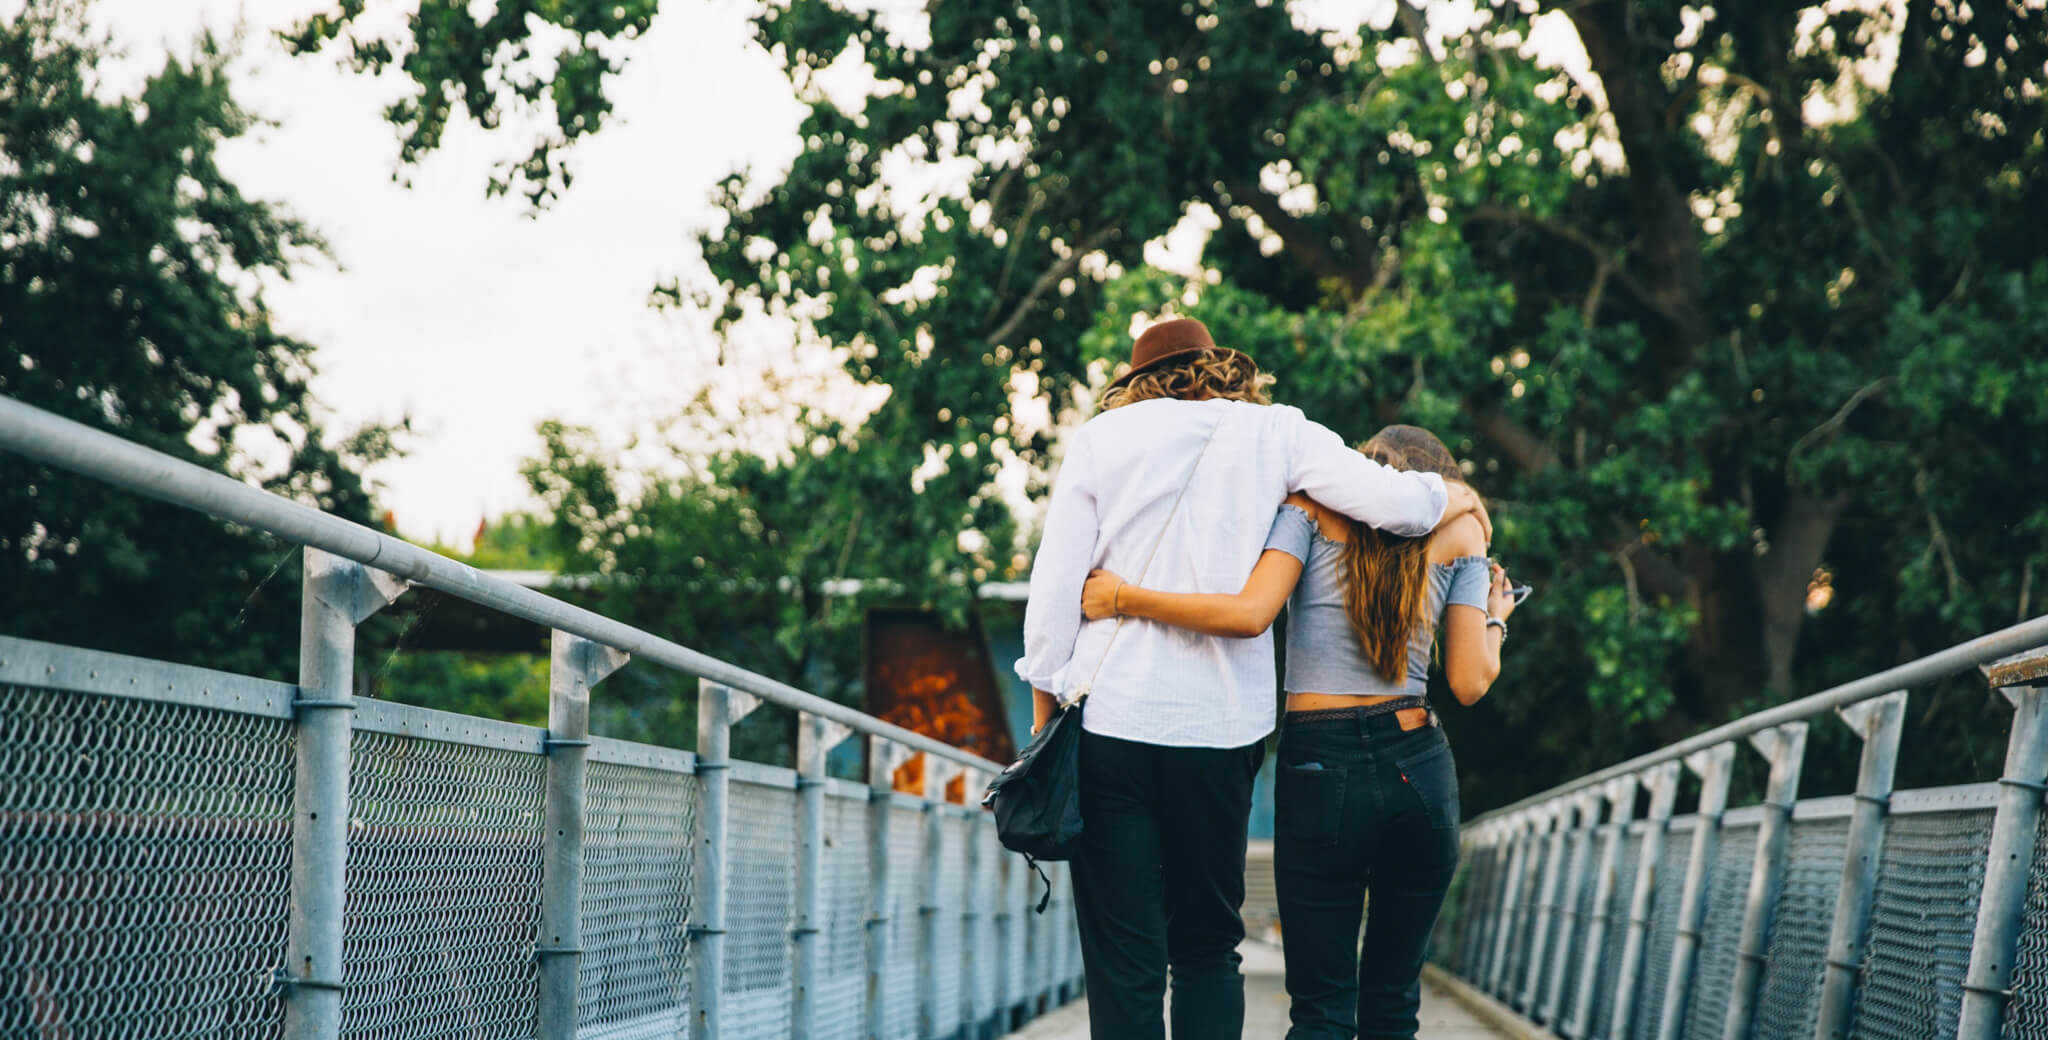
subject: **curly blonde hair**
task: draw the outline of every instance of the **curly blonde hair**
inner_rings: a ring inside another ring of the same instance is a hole
[[[1265,390],[1274,382],[1273,377],[1264,373],[1244,354],[1217,349],[1206,350],[1141,373],[1104,393],[1100,407],[1104,411],[1146,400],[1165,398],[1194,401],[1222,398],[1263,405],[1272,403]]]

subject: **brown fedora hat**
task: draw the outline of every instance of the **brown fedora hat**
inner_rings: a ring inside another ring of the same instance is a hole
[[[1233,349],[1217,347],[1205,325],[1198,320],[1190,318],[1174,318],[1155,323],[1145,330],[1134,342],[1129,370],[1111,382],[1110,387],[1121,386],[1140,373],[1190,354],[1214,350],[1244,358],[1256,368],[1256,362],[1247,355]]]

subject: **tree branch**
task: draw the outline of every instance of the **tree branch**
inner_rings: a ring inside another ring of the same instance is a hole
[[[1438,63],[1428,43],[1426,21],[1422,15],[1421,11],[1408,0],[1395,0],[1396,15],[1403,32],[1418,44],[1420,60],[1433,67]]]
[[[1304,222],[1287,212],[1274,197],[1255,184],[1240,181],[1226,183],[1229,199],[1249,207],[1281,240],[1286,251],[1312,275],[1320,280],[1334,280],[1344,285],[1349,297],[1355,299],[1362,295],[1370,283],[1371,273],[1343,263]]]
[[[993,319],[1011,277],[1017,257],[1025,239],[1024,232],[1030,220],[1034,217],[1045,201],[1045,193],[1033,190],[1022,211],[1009,232],[1010,244],[1007,250],[1004,265],[998,277],[988,312],[984,317],[984,322]]]
[[[1643,540],[1640,535],[1632,533],[1628,541],[1615,550],[1614,555],[1633,574],[1638,585],[1647,589],[1652,595],[1675,601],[1687,600],[1691,582],[1685,571]]]
[[[1666,308],[1664,301],[1628,273],[1621,265],[1621,250],[1601,242],[1585,232],[1569,224],[1523,211],[1491,204],[1481,204],[1467,213],[1467,220],[1504,224],[1511,227],[1527,227],[1542,231],[1578,246],[1590,255],[1596,264],[1607,271],[1606,278],[1612,280],[1634,302],[1667,321],[1677,321],[1677,315]]]
[[[1604,295],[1605,286],[1615,272],[1614,265],[1602,258],[1597,264],[1594,277],[1581,306],[1582,325],[1589,328],[1593,326]]]
[[[1641,601],[1637,575],[1630,558],[1630,553],[1624,550],[1614,554],[1614,558],[1622,570],[1625,584],[1628,620],[1632,625],[1638,622],[1641,609]]]
[[[1890,385],[1891,377],[1885,376],[1871,382],[1857,390],[1830,418],[1806,433],[1788,451],[1786,464],[1788,476],[1799,456],[1809,443],[1840,428],[1849,416],[1863,401]]]
[[[1558,462],[1558,458],[1544,441],[1498,408],[1490,407],[1475,407],[1468,400],[1464,409],[1473,422],[1475,429],[1498,447],[1526,474],[1534,475],[1542,472]]]
[[[1040,275],[1002,324],[985,338],[985,343],[991,347],[1003,344],[1042,295],[1074,270],[1085,255],[1094,251],[1117,230],[1114,225],[1099,230],[1074,247],[1067,257],[1056,262]]]

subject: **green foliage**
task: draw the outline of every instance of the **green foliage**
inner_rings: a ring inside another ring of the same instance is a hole
[[[544,655],[487,655],[446,652],[398,652],[387,657],[372,676],[371,689],[378,699],[545,728],[548,720],[549,662]]]
[[[718,196],[729,220],[701,244],[716,286],[669,296],[733,320],[752,309],[799,317],[809,333],[850,349],[849,372],[891,394],[857,431],[816,424],[829,451],[782,466],[730,458],[700,474],[694,518],[739,521],[753,509],[761,546],[721,545],[717,565],[810,588],[843,543],[851,574],[901,580],[918,599],[955,604],[967,584],[1007,568],[957,547],[962,530],[1000,532],[987,485],[1004,457],[1047,463],[1046,434],[1018,428],[1008,397],[1020,373],[1057,405],[1088,379],[1088,362],[1121,358],[1134,316],[1191,312],[1278,375],[1280,396],[1354,438],[1396,419],[1437,429],[1495,503],[1500,557],[1542,590],[1521,613],[1499,690],[1457,718],[1473,810],[1761,705],[1880,668],[2039,611],[2034,578],[2048,560],[2048,407],[2038,230],[2048,217],[2042,70],[2048,63],[2048,15],[2031,8],[1910,1],[1874,14],[1775,1],[1713,16],[1677,2],[1495,5],[1462,33],[1418,45],[1422,17],[1404,6],[1386,31],[1310,32],[1262,0],[1041,5],[974,0],[932,6],[926,40],[818,0],[762,8],[756,36],[811,105],[796,166],[777,184],[733,179]],[[480,82],[530,30],[497,20],[461,53],[387,41],[429,98]],[[1982,721],[1982,694],[1924,698],[1954,709],[1921,720],[1944,761],[1977,766],[2003,736]],[[1222,219],[1192,280],[1146,269],[1143,250],[1199,202]],[[962,192],[917,199],[891,190],[890,163],[958,161],[969,170]],[[1526,52],[1539,17],[1567,19],[1590,63],[1582,81]],[[812,79],[849,49],[873,68],[876,96],[843,110]],[[640,535],[590,520],[638,508],[593,497],[571,527],[617,558]],[[601,96],[603,73],[565,63],[552,89]],[[1823,569],[1835,602],[1809,617],[1807,588]],[[775,622],[786,636],[813,608],[781,604]],[[521,87],[468,98],[481,119]],[[1881,36],[1897,39],[1896,69],[1873,64]],[[947,468],[912,488],[930,450]]]
[[[865,515],[856,502],[843,528],[817,522],[821,511],[832,508],[799,473],[745,453],[702,458],[684,475],[650,480],[636,495],[620,491],[621,477],[588,430],[551,422],[542,425],[543,455],[526,465],[525,474],[551,520],[543,535],[547,554],[565,573],[593,579],[570,595],[587,607],[759,673],[836,699],[858,703],[860,600],[824,594],[825,581],[849,574]],[[593,723],[609,735],[676,746],[694,746],[696,686],[657,669],[637,669],[606,681],[606,711]],[[781,710],[766,707],[735,732],[735,751],[755,761],[782,762],[790,758],[790,721]]]
[[[411,163],[438,146],[450,120],[465,115],[494,128],[508,111],[525,114],[547,110],[554,125],[542,135],[526,158],[497,169],[490,183],[493,195],[517,189],[537,201],[567,188],[573,177],[557,154],[580,137],[601,127],[611,110],[602,85],[621,63],[604,46],[614,39],[631,39],[646,30],[657,7],[656,0],[504,0],[481,7],[463,0],[422,0],[409,18],[403,40],[350,36],[348,24],[364,12],[367,0],[339,0],[338,11],[313,16],[282,38],[295,51],[310,51],[340,40],[353,67],[362,70],[402,69],[420,87],[415,95],[392,103],[385,115],[403,131],[402,158]],[[543,26],[554,47],[531,38]]]
[[[94,74],[106,45],[88,31],[82,3],[33,0],[0,24],[0,393],[362,522],[370,519],[371,505],[355,468],[389,449],[389,430],[371,430],[334,444],[322,432],[307,397],[310,347],[273,329],[259,287],[320,246],[307,229],[274,206],[245,198],[216,166],[216,148],[253,124],[231,97],[222,49],[206,37],[188,59],[172,58],[131,97],[106,97]],[[282,677],[293,675],[297,659],[297,551],[198,514],[0,454],[0,610],[13,634]]]

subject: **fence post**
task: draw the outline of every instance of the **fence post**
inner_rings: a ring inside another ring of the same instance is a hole
[[[1608,1032],[1608,1040],[1627,1040],[1654,901],[1654,892],[1667,831],[1675,804],[1679,762],[1664,762],[1645,771],[1641,781],[1650,791],[1650,803],[1645,832],[1642,837],[1626,932],[1614,990],[1614,1004]]]
[[[1563,1026],[1563,1035],[1574,1040],[1586,1036],[1608,929],[1613,916],[1613,903],[1621,850],[1629,824],[1633,817],[1639,782],[1633,774],[1607,781],[1601,792],[1608,804],[1608,821],[1602,832],[1602,845],[1585,948],[1582,958],[1577,995],[1569,1021]]]
[[[1564,882],[1563,903],[1558,912],[1559,935],[1538,1020],[1547,1024],[1555,1024],[1561,1009],[1565,977],[1569,969],[1572,944],[1581,912],[1580,899],[1594,837],[1598,827],[1602,795],[1599,789],[1589,789],[1572,796],[1576,822],[1570,839],[1572,851]]]
[[[696,861],[697,892],[695,902],[696,922],[689,928],[695,963],[694,1040],[716,1040],[721,1034],[720,998],[724,979],[727,877],[725,868],[728,845],[728,812],[730,781],[730,738],[732,726],[759,705],[759,698],[708,680],[700,680],[696,769],[701,779],[701,840]]]
[[[274,973],[283,990],[287,1040],[331,1040],[339,1035],[344,977],[343,953],[353,695],[353,660],[357,626],[402,593],[405,583],[388,574],[314,548],[304,548],[299,683],[295,700],[296,742],[289,913],[285,964]]]
[[[890,955],[890,878],[892,867],[891,838],[895,772],[914,755],[908,748],[879,736],[868,737],[869,829],[869,903],[871,911],[866,923],[868,1037],[872,1040],[885,1040],[888,1032],[888,963]]]
[[[945,789],[952,779],[964,772],[964,767],[927,752],[924,756],[924,824],[922,901],[919,908],[920,917],[922,981],[920,1001],[919,1036],[928,1038],[939,1037],[938,1017],[941,998],[939,949],[944,840]]]
[[[1487,915],[1485,909],[1490,902],[1495,856],[1491,841],[1492,823],[1482,823],[1475,827],[1461,830],[1460,868],[1469,872],[1460,893],[1459,938],[1456,971],[1469,981],[1482,973],[1482,947],[1486,934]]]
[[[1736,965],[1723,1027],[1723,1040],[1745,1040],[1754,1015],[1756,993],[1762,978],[1768,940],[1787,865],[1787,849],[1792,813],[1797,800],[1808,724],[1795,721],[1750,735],[1749,742],[1771,764],[1741,929]]]
[[[1524,859],[1524,867],[1515,896],[1517,907],[1511,920],[1513,931],[1508,951],[1515,959],[1506,973],[1498,996],[1503,1003],[1513,1005],[1520,1011],[1521,998],[1517,974],[1525,981],[1528,969],[1532,962],[1530,944],[1534,936],[1543,889],[1544,869],[1550,845],[1549,838],[1558,822],[1555,804],[1545,803],[1529,809],[1530,827],[1521,840],[1527,849]]]
[[[549,716],[546,740],[547,786],[540,938],[535,948],[538,976],[538,1035],[541,1040],[574,1040],[578,1024],[577,978],[580,953],[580,904],[590,688],[624,664],[628,654],[557,630],[551,636]]]
[[[1036,912],[1038,898],[1033,898],[1030,903],[1034,911],[1022,917],[1025,925],[1026,979],[1025,985],[1030,1015],[1037,1016],[1054,1007],[1050,993],[1054,971],[1051,961],[1050,924],[1045,914]],[[1051,878],[1057,875],[1058,863],[1039,865],[1047,874],[1047,881],[1029,885],[1035,895],[1050,900]]]
[[[1684,1020],[1708,894],[1709,878],[1718,845],[1722,817],[1725,810],[1735,746],[1731,740],[1686,756],[1685,766],[1700,777],[1702,788],[1681,898],[1658,1032],[1658,1040],[1679,1040],[1684,1031]]]
[[[823,918],[823,848],[828,756],[831,750],[853,734],[850,726],[805,713],[800,715],[798,734],[798,846],[796,920],[793,929],[793,997],[791,1023],[792,1037],[801,1040],[818,1034],[815,993],[821,960],[819,945]]]
[[[1575,808],[1575,800],[1560,798],[1549,803],[1541,810],[1548,830],[1535,897],[1534,914],[1528,943],[1521,990],[1514,1000],[1515,1006],[1526,1013],[1533,1013],[1546,965],[1563,865],[1564,848]]]
[[[1884,821],[1891,797],[1906,694],[1902,690],[1838,709],[1839,716],[1864,739],[1856,792],[1824,970],[1816,1033],[1821,1040],[1839,1040],[1847,1035],[1855,988],[1860,975],[1883,839]]]
[[[1492,849],[1486,886],[1482,896],[1483,933],[1477,941],[1475,968],[1470,980],[1483,987],[1491,979],[1493,967],[1498,961],[1498,936],[1508,925],[1505,909],[1505,902],[1514,850],[1514,841],[1520,821],[1518,815],[1489,822],[1488,840]]]
[[[1503,995],[1509,946],[1513,932],[1528,849],[1528,841],[1524,840],[1524,831],[1534,833],[1535,821],[1532,809],[1512,815],[1507,825],[1507,841],[1509,845],[1509,864],[1500,902],[1499,920],[1493,939],[1493,953],[1485,989],[1496,997]]]
[[[2000,691],[2016,708],[1990,842],[1957,1031],[1957,1040],[1996,1040],[2002,1033],[2021,918],[2025,907],[2048,771],[2048,707],[2042,699],[2048,690],[2040,686],[2007,686]]]
[[[961,944],[963,965],[961,1015],[963,1035],[972,1038],[981,1037],[983,1021],[993,1013],[979,1001],[978,986],[981,929],[989,913],[985,908],[992,900],[994,884],[984,882],[983,871],[991,862],[984,849],[987,835],[977,797],[983,775],[971,767],[963,770],[964,801],[967,813],[963,828],[965,855]],[[992,992],[989,996],[990,1003],[999,1002],[999,996]]]
[[[1027,906],[1027,872],[1021,856],[997,852],[1002,870],[997,918],[1001,970],[999,985],[999,1006],[1004,1016],[999,1027],[1012,1032],[1023,1024],[1021,1010],[1027,995],[1028,979],[1024,973],[1025,961],[1024,911]]]

